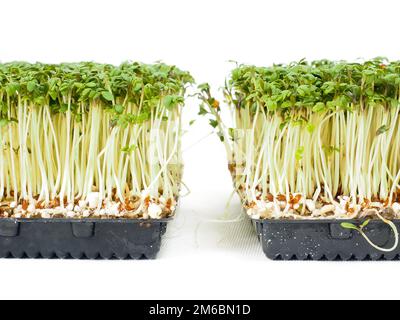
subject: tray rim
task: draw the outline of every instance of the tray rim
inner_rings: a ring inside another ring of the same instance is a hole
[[[256,222],[254,223],[269,224],[330,224],[353,223],[362,223],[367,220],[367,218],[361,219],[313,219],[295,220],[273,219],[254,219],[250,217],[251,221]],[[374,219],[370,221],[370,224],[375,224],[384,223],[384,222],[378,219]],[[400,219],[395,219],[390,221],[396,223],[400,223]]]
[[[147,224],[145,223],[152,224],[157,223],[159,224],[164,223],[168,223],[174,220],[174,216],[170,218],[160,219],[140,219],[118,218],[113,219],[107,218],[108,219],[88,218],[83,219],[63,218],[54,218],[48,219],[40,218],[34,219],[36,218],[0,218],[0,223],[4,222],[15,223],[63,223],[61,224],[68,223],[104,223],[127,224]]]

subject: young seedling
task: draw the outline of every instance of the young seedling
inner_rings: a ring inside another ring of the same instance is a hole
[[[342,228],[346,229],[355,230],[359,232],[370,245],[374,248],[379,251],[386,252],[391,252],[395,250],[398,246],[399,242],[399,235],[398,230],[394,223],[384,218],[378,213],[377,215],[384,223],[388,224],[393,231],[395,236],[395,242],[392,248],[387,249],[376,245],[370,240],[364,231],[365,228],[367,227],[371,220],[369,219],[359,226],[359,227],[351,223],[349,223],[345,222],[341,224]]]
[[[0,64],[0,198],[2,202],[1,215],[5,217],[47,218],[58,217],[80,218],[97,217],[156,218],[170,217],[174,211],[180,187],[182,172],[181,149],[181,115],[186,86],[194,81],[190,75],[174,67],[163,64],[149,65],[137,63],[125,63],[119,66],[89,63],[51,65],[22,63]]]

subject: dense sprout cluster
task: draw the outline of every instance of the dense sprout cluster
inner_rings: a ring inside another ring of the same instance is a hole
[[[358,107],[365,109],[376,105],[397,106],[399,101],[400,79],[400,62],[389,62],[383,59],[376,59],[363,63],[332,62],[324,60],[311,63],[304,61],[287,65],[278,65],[268,68],[263,68],[251,66],[241,66],[233,70],[227,89],[227,97],[238,108],[244,108],[250,105],[263,105],[266,112],[279,112],[283,115],[287,115],[289,121],[292,117],[292,112],[308,110],[315,112],[321,112],[331,110],[351,110]],[[257,108],[252,108],[254,114]]]
[[[271,67],[239,66],[233,71],[224,91],[227,102],[233,115],[233,127],[229,128],[222,119],[219,103],[212,96],[208,85],[200,85],[202,102],[201,114],[210,114],[211,123],[218,131],[229,155],[230,169],[234,177],[236,187],[250,215],[256,218],[288,218],[292,219],[329,218],[357,218],[369,216],[386,215],[391,218],[400,216],[400,117],[400,62],[392,62],[380,58],[360,63],[321,61],[310,63],[302,61],[286,65],[275,65]]]
[[[125,63],[119,66],[93,63],[62,64],[58,65],[19,63],[0,64],[0,185],[1,213],[8,216],[11,207],[13,216],[42,217],[66,216],[70,217],[113,216],[146,217],[159,218],[172,213],[179,189],[182,166],[180,156],[181,114],[186,86],[193,82],[191,75],[174,67],[163,64],[148,65],[137,63]]]
[[[183,103],[182,90],[185,85],[194,81],[188,72],[183,72],[175,67],[163,64],[149,65],[137,63],[125,63],[118,67],[111,65],[91,63],[87,63],[52,65],[38,63],[33,64],[23,63],[0,64],[0,102],[2,123],[10,119],[8,113],[10,107],[17,106],[19,102],[26,102],[37,107],[44,106],[49,106],[52,114],[61,113],[66,113],[69,109],[77,121],[81,121],[81,112],[88,112],[92,101],[114,115],[115,121],[121,124],[134,123],[148,120],[152,111],[157,107],[160,100],[163,99],[169,109]],[[123,115],[127,102],[142,106],[141,112],[136,119]],[[79,106],[84,103],[87,108],[82,110]]]

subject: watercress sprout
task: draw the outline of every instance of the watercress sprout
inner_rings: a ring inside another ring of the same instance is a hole
[[[239,65],[232,71],[223,91],[227,108],[223,108],[212,95],[210,86],[206,84],[199,86],[199,97],[201,101],[200,114],[209,118],[211,126],[215,128],[226,148],[236,188],[249,214],[255,218],[274,218],[278,219],[361,218],[372,209],[381,212],[386,209],[393,209],[395,217],[400,217],[400,130],[400,62],[378,58],[368,61],[355,63],[351,62],[322,60],[308,63],[305,59],[298,62],[262,67],[247,65]],[[225,119],[225,109],[233,115],[229,122]]]
[[[190,74],[175,67],[160,63],[151,65],[147,64],[127,62],[119,66],[89,62],[53,64],[15,62],[0,64],[0,163],[0,199],[12,208],[14,216],[57,215],[84,217],[105,215],[159,218],[172,213],[179,192],[182,174],[181,155],[181,115],[186,88],[194,81]],[[8,214],[2,209],[0,214]]]

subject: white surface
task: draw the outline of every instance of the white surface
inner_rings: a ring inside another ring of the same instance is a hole
[[[161,59],[191,71],[199,83],[208,81],[216,88],[223,86],[225,76],[233,65],[226,62],[232,59],[243,63],[266,64],[309,58],[354,59],[361,57],[370,58],[383,55],[393,59],[399,59],[400,45],[398,38],[398,15],[400,4],[398,0],[365,1],[333,0],[320,1],[212,0],[193,1],[185,0],[115,0],[111,1],[95,0],[2,0],[0,16],[0,61],[21,60],[52,62],[90,60],[115,63],[130,59],[151,62]],[[399,298],[399,263],[357,263],[271,262],[264,257],[251,226],[247,221],[239,223],[214,223],[207,221],[220,218],[231,192],[231,184],[226,165],[224,149],[216,137],[211,136],[185,152],[186,167],[185,180],[192,190],[191,195],[182,200],[177,220],[170,227],[158,261],[55,261],[7,260],[0,261],[0,298],[64,298],[159,299],[218,298],[222,299],[313,298]],[[185,145],[190,146],[210,132],[206,120],[201,120],[196,123],[185,137]],[[197,115],[197,101],[191,99],[184,116],[189,120]],[[236,199],[230,211],[233,216],[240,212]]]

